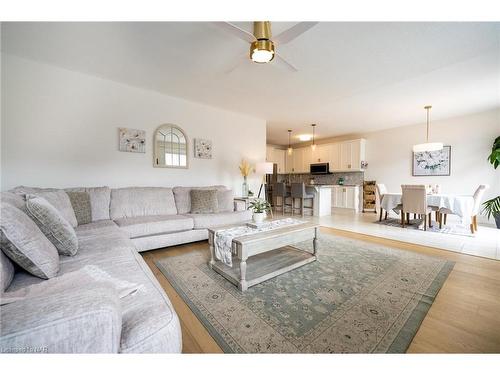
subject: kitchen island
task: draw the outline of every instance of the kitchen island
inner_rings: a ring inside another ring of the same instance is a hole
[[[318,217],[331,215],[332,199],[332,190],[335,185],[311,184],[306,184],[306,189],[310,194],[314,194],[313,207],[313,215]],[[295,202],[295,209],[298,211],[300,208],[300,203],[298,199]],[[310,207],[310,200],[306,199],[305,203],[306,209]],[[291,186],[287,184],[286,186],[288,191],[291,191]],[[287,201],[291,198],[287,198]]]
[[[318,216],[318,217],[331,215],[332,199],[332,189],[334,185],[306,185],[306,188],[310,191],[314,191],[315,196],[313,206],[313,216]]]
[[[347,184],[343,185],[333,184],[306,184],[306,189],[310,194],[314,194],[313,212],[313,216],[319,217],[331,215],[332,213],[332,208],[341,208],[354,210],[356,212],[360,212],[360,194],[359,185],[351,185]],[[295,205],[296,213],[300,208],[300,200],[296,199]],[[305,201],[306,210],[311,207],[310,200]],[[291,188],[289,184],[286,185],[288,192]]]

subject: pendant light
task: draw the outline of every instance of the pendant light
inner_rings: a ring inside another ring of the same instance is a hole
[[[293,150],[291,146],[291,134],[292,130],[289,129],[288,132],[288,148],[287,150],[289,155],[291,155],[293,151]]]
[[[443,143],[439,142],[429,142],[429,138],[430,118],[430,110],[433,106],[428,105],[423,108],[427,110],[427,126],[426,139],[426,143],[418,144],[414,145],[413,148],[413,152],[428,152],[442,150],[443,148]]]
[[[314,124],[310,125],[312,126],[312,141],[311,148],[313,152],[316,148],[315,139],[315,130],[316,124]]]

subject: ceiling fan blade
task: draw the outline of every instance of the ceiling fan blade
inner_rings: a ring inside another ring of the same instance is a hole
[[[235,70],[244,64],[244,63],[249,62],[248,56],[246,55],[242,55],[241,57],[237,58],[235,62],[225,70],[224,71],[225,74],[230,74]]]
[[[317,24],[319,22],[301,22],[284,31],[272,39],[274,42],[281,45],[288,43]]]
[[[256,40],[255,36],[251,33],[247,31],[242,29],[235,25],[228,22],[213,22],[213,25],[214,24],[236,37],[247,42],[251,43]]]
[[[275,58],[277,63],[292,72],[298,72],[298,69],[293,65],[284,59],[280,54],[276,53],[275,54]]]

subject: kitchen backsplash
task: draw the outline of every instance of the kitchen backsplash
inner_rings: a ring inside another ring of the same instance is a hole
[[[362,186],[364,179],[364,172],[335,172],[327,175],[296,174],[282,174],[278,175],[278,182],[283,182],[287,183],[294,182],[303,182],[308,185],[313,177],[315,184],[320,184],[337,185],[340,177],[344,179],[344,185],[358,185]]]

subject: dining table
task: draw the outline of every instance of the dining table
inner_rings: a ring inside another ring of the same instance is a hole
[[[474,200],[473,196],[469,195],[444,194],[442,193],[429,193],[427,196],[427,205],[441,209],[446,209],[447,213],[451,213],[460,217],[462,225],[470,225],[472,219],[472,215],[474,204]],[[380,204],[381,207],[388,212],[392,210],[399,214],[399,210],[398,205],[402,204],[402,193],[385,193],[382,198]]]

